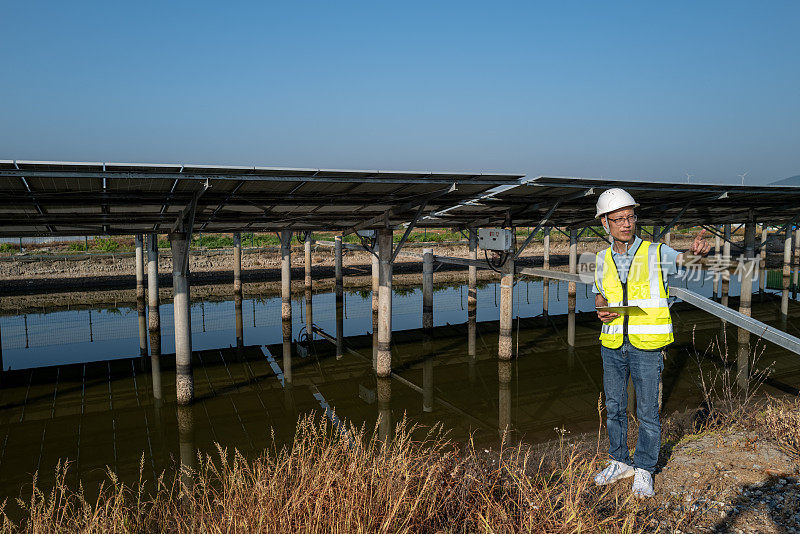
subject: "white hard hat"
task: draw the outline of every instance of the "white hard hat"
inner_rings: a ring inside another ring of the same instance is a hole
[[[613,188],[607,190],[600,194],[596,204],[597,212],[596,219],[604,215],[625,207],[638,207],[639,205],[629,193],[620,188]]]

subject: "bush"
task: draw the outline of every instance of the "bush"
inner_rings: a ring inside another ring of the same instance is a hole
[[[119,247],[119,243],[112,238],[95,238],[93,242],[93,248],[105,252],[116,252]]]

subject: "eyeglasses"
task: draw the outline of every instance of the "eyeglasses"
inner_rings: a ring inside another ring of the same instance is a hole
[[[607,220],[617,225],[621,225],[626,221],[631,225],[637,222],[638,219],[636,215],[630,215],[632,216],[613,218],[607,217]]]

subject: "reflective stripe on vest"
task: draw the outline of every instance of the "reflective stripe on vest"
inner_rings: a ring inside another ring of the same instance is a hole
[[[627,332],[629,340],[635,347],[646,350],[655,350],[667,345],[673,341],[672,326],[668,303],[668,289],[664,283],[660,260],[660,245],[642,241],[630,265],[627,281],[627,304],[638,306],[646,313],[628,316]],[[623,306],[624,291],[610,248],[597,253],[596,261],[595,284],[611,306]],[[619,348],[624,341],[625,317],[621,316],[602,326],[600,337],[601,343],[608,348]]]

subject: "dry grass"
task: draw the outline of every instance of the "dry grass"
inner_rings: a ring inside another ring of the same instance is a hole
[[[220,449],[213,455],[198,455],[196,471],[175,474],[167,483],[164,476],[155,483],[156,491],[144,490],[154,485],[141,478],[133,487],[125,486],[109,470],[107,483],[94,503],[86,500],[80,487],[72,491],[65,482],[69,465],[58,466],[55,487],[47,493],[34,489],[29,499],[2,504],[2,531],[45,532],[521,532],[644,532],[653,514],[639,502],[620,498],[607,489],[594,488],[590,478],[599,466],[596,454],[560,443],[547,454],[535,456],[528,447],[504,447],[497,453],[484,453],[470,445],[462,450],[435,428],[423,439],[412,439],[421,430],[399,423],[392,441],[383,444],[362,429],[342,433],[325,420],[308,416],[301,419],[292,445],[265,452],[258,460],[248,460],[238,453]],[[22,520],[15,524],[7,516],[21,514]]]

